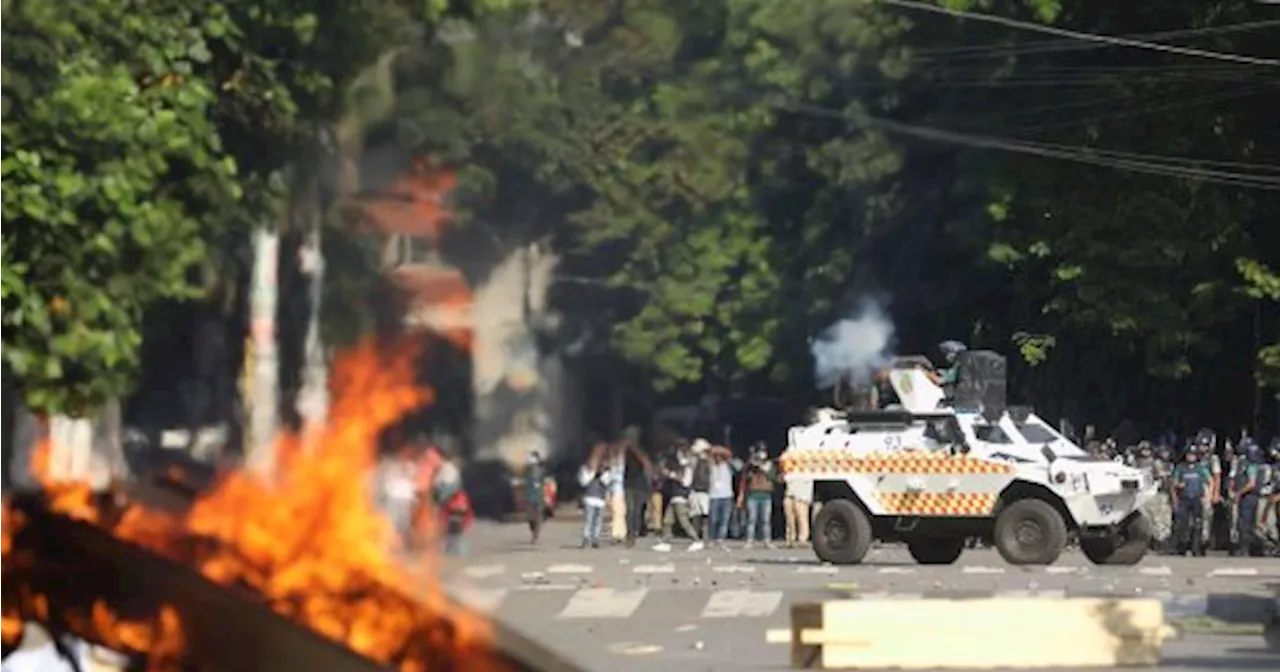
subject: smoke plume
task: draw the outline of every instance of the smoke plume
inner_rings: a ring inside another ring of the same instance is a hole
[[[841,378],[850,378],[860,383],[871,378],[875,371],[891,363],[894,326],[879,303],[872,299],[863,299],[851,318],[839,320],[821,333],[811,343],[811,350],[814,360],[814,376],[819,388],[833,387]]]

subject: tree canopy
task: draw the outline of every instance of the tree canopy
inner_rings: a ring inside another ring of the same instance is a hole
[[[5,117],[5,360],[34,390],[58,390],[77,374],[117,390],[135,366],[139,313],[157,298],[187,295],[200,284],[196,268],[217,231],[258,224],[278,205],[287,166],[303,167],[317,127],[352,103],[349,85],[383,54],[389,101],[367,119],[366,140],[409,157],[426,155],[458,171],[458,223],[495,252],[542,239],[564,256],[556,291],[565,342],[595,334],[598,348],[643,371],[658,393],[807,394],[812,388],[808,342],[869,296],[889,306],[902,351],[923,351],[947,337],[1019,355],[1014,387],[1054,414],[1256,423],[1263,386],[1280,384],[1280,235],[1273,221],[1280,204],[1280,149],[1267,139],[1278,106],[1276,18],[1252,0],[1145,0],[1116,5],[1078,0],[708,0],[543,0],[539,2],[280,4],[264,0],[228,9],[218,3],[83,3],[63,17],[30,0],[6,12]]]

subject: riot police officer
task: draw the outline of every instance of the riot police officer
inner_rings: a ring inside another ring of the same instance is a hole
[[[1200,452],[1193,448],[1186,451],[1184,462],[1175,469],[1173,477],[1173,493],[1175,502],[1176,552],[1180,556],[1188,552],[1201,557],[1205,553],[1202,520],[1206,507],[1205,503],[1209,500],[1212,477],[1208,467],[1200,461]]]
[[[1238,538],[1237,531],[1239,510],[1232,492],[1242,461],[1233,444],[1228,440],[1225,445],[1223,459],[1224,475],[1221,494],[1225,496],[1224,504],[1228,511],[1227,524],[1228,549],[1234,549],[1238,544]]]
[[[1255,533],[1257,512],[1260,498],[1259,476],[1262,451],[1251,441],[1241,447],[1243,455],[1246,461],[1238,471],[1234,491],[1238,509],[1238,522],[1237,529],[1238,547],[1232,551],[1234,555],[1251,555],[1259,551]]]
[[[1265,547],[1272,536],[1269,527],[1269,516],[1276,490],[1275,486],[1280,477],[1276,472],[1280,472],[1280,467],[1275,460],[1275,456],[1263,451],[1259,448],[1261,455],[1258,478],[1259,500],[1255,523],[1255,539],[1260,548]]]
[[[1161,488],[1160,492],[1145,503],[1141,508],[1143,515],[1152,523],[1152,538],[1158,549],[1164,546],[1170,540],[1172,523],[1167,489]],[[1143,441],[1138,444],[1138,455],[1135,461],[1135,466],[1146,472],[1153,482],[1163,483],[1163,477],[1162,470],[1154,454],[1153,448],[1149,442]]]
[[[1208,498],[1206,498],[1201,518],[1202,524],[1201,535],[1208,545],[1213,545],[1212,528],[1216,508],[1221,504],[1222,478],[1222,470],[1221,463],[1216,453],[1216,437],[1211,430],[1201,430],[1197,437],[1197,444],[1200,454],[1200,459],[1207,467],[1211,476],[1211,481]]]

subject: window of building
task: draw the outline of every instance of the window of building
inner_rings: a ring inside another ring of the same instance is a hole
[[[395,244],[395,266],[420,265],[434,265],[439,263],[439,255],[433,240],[427,236],[397,234]]]

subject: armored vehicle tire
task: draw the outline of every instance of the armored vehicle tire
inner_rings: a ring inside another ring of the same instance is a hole
[[[1136,564],[1147,554],[1153,534],[1152,528],[1149,520],[1139,514],[1126,522],[1119,535],[1114,537],[1084,538],[1080,540],[1081,550],[1090,561],[1099,565],[1116,565],[1127,566]]]
[[[913,559],[920,564],[927,565],[949,565],[957,561],[964,549],[966,539],[960,538],[922,538],[908,540],[907,544],[909,552]]]
[[[872,525],[868,516],[855,502],[844,499],[836,499],[824,503],[813,524],[812,539],[816,554],[821,561],[837,564],[856,564],[861,562],[869,550],[873,539]]]
[[[1049,503],[1038,499],[1020,499],[1004,507],[998,515],[995,523],[994,540],[998,552],[1008,563],[1016,565],[1051,565],[1060,555],[1066,545],[1068,530],[1062,515]]]

